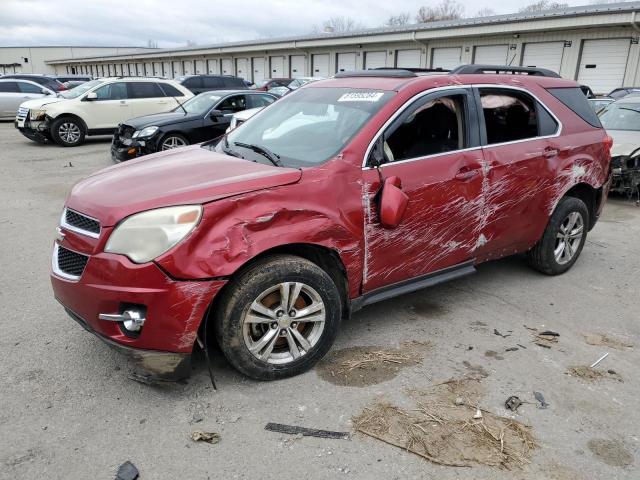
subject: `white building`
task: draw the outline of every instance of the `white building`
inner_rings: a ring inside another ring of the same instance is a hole
[[[164,49],[126,54],[90,55],[80,58],[63,58],[46,62],[58,72],[87,73],[100,76],[117,75],[153,75],[173,78],[184,74],[203,73],[236,75],[255,82],[268,77],[329,76],[339,71],[383,67],[452,68],[461,64],[475,63],[546,67],[589,86],[597,93],[605,93],[621,85],[640,86],[640,1],[614,4],[595,5],[529,14],[514,14],[347,32],[258,40],[174,49]]]
[[[48,61],[59,58],[72,58],[105,55],[118,55],[135,52],[150,51],[146,48],[126,47],[88,47],[66,46],[37,46],[35,47],[0,47],[0,74],[20,73],[51,74],[57,73],[55,67],[47,63]]]

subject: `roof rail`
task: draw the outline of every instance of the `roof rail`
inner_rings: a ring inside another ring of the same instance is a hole
[[[372,70],[404,70],[415,73],[447,73],[451,70],[440,68],[429,68],[407,67],[403,67],[400,69],[392,67],[379,67]]]
[[[370,70],[348,71],[339,72],[335,74],[334,78],[363,77],[387,77],[394,78],[417,77],[416,73],[413,72],[408,69],[374,69]]]
[[[472,64],[468,65],[461,65],[450,71],[451,75],[472,74],[516,74],[536,76],[561,78],[559,74],[549,69],[532,67],[524,67],[504,65],[495,65]]]

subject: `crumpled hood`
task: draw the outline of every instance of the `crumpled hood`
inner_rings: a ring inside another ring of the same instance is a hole
[[[611,152],[612,157],[625,155],[629,155],[634,151],[640,148],[640,132],[636,131],[620,130],[607,130],[607,132],[613,139],[613,146]]]
[[[301,170],[271,166],[213,152],[198,145],[189,147],[157,153],[104,169],[82,180],[74,186],[66,201],[66,206],[100,220],[101,226],[113,226],[122,219],[134,213],[160,207],[185,204],[200,204],[243,193],[294,183],[301,179]]]
[[[52,96],[44,97],[23,102],[20,106],[31,109],[38,109],[45,105],[59,102],[69,100],[63,98]]]

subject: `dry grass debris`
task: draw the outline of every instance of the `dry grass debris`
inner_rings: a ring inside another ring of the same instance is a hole
[[[573,366],[568,368],[566,374],[589,381],[596,381],[604,378],[608,378],[623,382],[622,377],[613,370],[606,370],[598,369],[587,366]]]
[[[602,346],[616,349],[620,350],[624,350],[627,348],[632,348],[633,344],[623,340],[612,337],[606,334],[591,333],[587,333],[583,334],[586,344],[597,346]]]

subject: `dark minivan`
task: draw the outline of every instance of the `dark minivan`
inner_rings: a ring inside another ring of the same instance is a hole
[[[203,93],[203,92],[215,90],[229,90],[246,89],[248,88],[243,79],[235,76],[217,75],[186,75],[175,78],[175,81],[181,84],[195,94]]]

